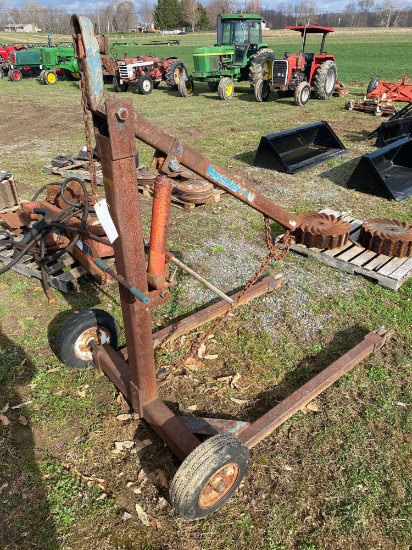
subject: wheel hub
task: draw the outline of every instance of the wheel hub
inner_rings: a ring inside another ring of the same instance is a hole
[[[204,180],[187,180],[183,181],[177,182],[176,187],[176,196],[180,199],[185,202],[189,202],[195,204],[203,204],[213,197],[214,189],[212,184]]]
[[[326,248],[328,249],[339,248],[346,244],[349,236],[350,227],[349,223],[338,217],[324,213],[304,213],[297,216],[297,226],[293,233],[297,244],[303,244],[310,248]]]
[[[412,226],[406,222],[401,222],[394,220],[374,218],[365,221],[362,225],[359,237],[359,243],[365,248],[379,254],[383,254],[389,256],[406,257],[412,255]]]
[[[239,471],[239,466],[233,462],[225,465],[218,469],[209,479],[199,494],[199,506],[202,510],[213,506],[223,498],[228,493],[235,483],[238,477]]]
[[[90,347],[90,343],[93,339],[100,345],[106,343],[110,343],[110,333],[107,329],[100,327],[92,327],[82,333],[76,341],[74,348],[75,353],[78,358],[85,361],[90,361],[92,358],[92,353]]]

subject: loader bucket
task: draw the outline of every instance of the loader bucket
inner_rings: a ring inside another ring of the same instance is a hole
[[[376,132],[377,135],[376,146],[383,147],[392,143],[395,141],[405,137],[410,137],[412,134],[412,115],[407,116],[407,117],[391,119],[387,121],[382,122],[380,126]]]
[[[401,201],[412,195],[412,141],[408,138],[403,138],[392,143],[378,150],[363,156],[352,174],[348,182],[348,187],[370,194]]]
[[[261,137],[260,143],[254,161],[254,165],[292,174],[307,169],[332,157],[348,152],[326,121],[321,121],[309,125],[280,132]]]

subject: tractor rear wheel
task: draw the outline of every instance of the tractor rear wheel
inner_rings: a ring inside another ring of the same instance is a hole
[[[314,86],[315,96],[320,99],[329,99],[333,94],[337,79],[337,70],[336,63],[330,60],[320,65],[313,82]]]
[[[372,77],[368,84],[366,94],[368,94],[374,91],[377,86],[379,82],[379,79],[375,77]]]
[[[297,87],[294,94],[294,103],[299,106],[304,106],[308,101],[310,97],[311,89],[310,91],[310,86],[308,82],[301,82]]]
[[[179,59],[174,59],[168,66],[165,72],[165,79],[168,86],[174,91],[178,90],[179,81],[183,76],[187,75],[187,71],[185,63]]]
[[[265,48],[259,51],[252,59],[250,64],[249,73],[249,80],[252,87],[255,86],[259,79],[265,80],[269,80],[272,78],[273,68],[273,62],[275,58],[274,52],[271,49]]]
[[[120,77],[117,75],[116,74],[113,78],[113,87],[116,92],[126,92],[128,89],[128,83],[120,83]]]
[[[270,88],[268,80],[258,79],[255,84],[254,88],[254,92],[256,100],[259,102],[265,102],[268,100],[270,93]]]
[[[174,476],[170,488],[170,501],[180,516],[187,520],[193,520],[206,517],[221,507],[235,491],[240,484],[247,470],[249,455],[248,448],[235,436],[231,434],[218,434],[203,442],[188,455]]]
[[[139,78],[137,82],[137,87],[139,91],[142,95],[150,95],[153,89],[153,81],[151,77],[147,75],[144,75]]]
[[[11,69],[9,72],[9,79],[13,82],[18,82],[22,80],[22,73],[20,70],[16,69]]]
[[[180,79],[178,86],[178,90],[181,96],[186,97],[192,97],[194,88],[192,79],[190,79],[186,77]]]
[[[234,89],[234,85],[233,80],[229,77],[225,77],[220,80],[218,87],[218,92],[220,99],[225,100],[230,100],[233,96]]]

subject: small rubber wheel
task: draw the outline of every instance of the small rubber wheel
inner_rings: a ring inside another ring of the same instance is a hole
[[[258,79],[255,83],[254,87],[254,91],[255,99],[259,102],[267,102],[270,94],[270,88],[268,80]]]
[[[180,516],[188,520],[200,519],[209,515],[221,507],[230,497],[240,484],[246,472],[249,458],[249,450],[233,434],[219,434],[212,437],[201,444],[186,458],[174,476],[170,488],[170,501]]]
[[[0,68],[0,80],[3,79],[4,75],[3,69]]]
[[[116,92],[127,92],[128,88],[128,82],[127,84],[126,82],[120,83],[120,77],[119,75],[115,75],[113,78],[113,87]]]
[[[143,75],[145,76],[140,76],[140,77],[137,82],[137,87],[141,95],[148,95],[152,93],[153,87],[153,81],[151,77],[147,75]]]
[[[296,89],[294,95],[294,103],[299,106],[304,106],[308,101],[310,97],[311,92],[310,85],[306,82],[301,82]]]
[[[61,328],[57,336],[56,343],[56,352],[59,359],[67,366],[74,369],[84,369],[92,364],[93,358],[89,344],[93,339],[99,344],[109,343],[113,348],[117,348],[118,338],[120,331],[118,323],[110,314],[103,310],[97,309],[92,309],[79,312],[70,318]]]
[[[57,76],[55,72],[50,70],[46,70],[43,74],[42,81],[43,79],[44,84],[48,85],[52,85],[56,83],[57,79]]]
[[[21,71],[17,69],[11,69],[9,72],[9,79],[13,82],[19,82],[22,80],[22,76],[23,76]]]
[[[182,77],[179,82],[178,86],[178,90],[181,96],[185,97],[189,97],[193,96],[193,94],[194,88],[192,79],[186,77]]]
[[[234,91],[234,84],[233,80],[229,77],[223,77],[220,81],[218,87],[218,92],[220,99],[224,100],[228,100],[232,99]]]
[[[379,79],[376,77],[372,77],[368,84],[366,94],[372,93],[378,85],[379,83]]]

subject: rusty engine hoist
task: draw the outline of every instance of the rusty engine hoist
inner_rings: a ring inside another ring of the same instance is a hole
[[[141,417],[146,420],[182,462],[171,484],[170,495],[171,503],[182,517],[189,519],[205,517],[220,507],[237,488],[246,472],[250,449],[363,359],[383,346],[389,333],[381,329],[368,333],[360,343],[256,421],[251,423],[214,419],[188,418],[175,415],[158,396],[153,345],[173,333],[182,334],[224,313],[227,309],[280,286],[282,282],[272,277],[267,277],[234,296],[230,306],[225,301],[213,305],[157,333],[152,333],[150,309],[168,299],[170,287],[176,283],[169,277],[168,266],[171,257],[166,250],[166,244],[172,182],[168,176],[184,167],[214,183],[271,219],[276,220],[288,230],[287,235],[292,235],[310,246],[341,246],[348,238],[349,226],[341,219],[319,214],[304,214],[295,217],[250,187],[241,179],[225,171],[133,110],[131,100],[113,99],[104,92],[98,45],[94,36],[92,23],[86,18],[74,15],[71,21],[76,52],[84,79],[84,98],[92,117],[96,143],[102,166],[106,199],[110,215],[118,235],[113,241],[115,259],[127,348],[116,351],[118,327],[114,319],[102,310],[83,311],[71,318],[60,330],[56,344],[59,357],[69,366],[82,367],[93,361],[114,383]],[[164,157],[159,166],[162,174],[155,180],[150,241],[147,268],[141,216],[136,182],[135,137],[155,148],[158,157]],[[287,251],[288,241],[279,248],[268,243],[269,259]],[[196,434],[211,436],[202,443]],[[266,219],[267,235],[271,231]],[[261,273],[259,269],[252,281]]]

